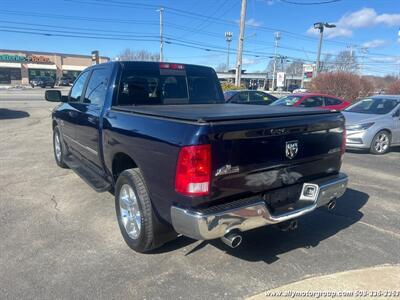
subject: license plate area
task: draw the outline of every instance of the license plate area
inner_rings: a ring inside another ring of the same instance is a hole
[[[287,187],[282,188],[268,192],[263,195],[263,199],[268,207],[272,213],[280,211],[291,210],[295,209],[298,206],[304,207],[306,206],[313,205],[316,201],[318,197],[319,189],[318,185],[310,183],[305,183],[303,184],[298,184]]]

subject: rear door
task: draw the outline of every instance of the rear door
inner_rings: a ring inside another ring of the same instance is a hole
[[[232,103],[236,103],[245,104],[249,102],[249,92],[245,91],[240,91],[234,96],[232,98],[230,102]]]
[[[75,126],[75,139],[76,143],[79,148],[79,152],[83,158],[97,167],[101,168],[101,161],[99,153],[100,149],[100,118],[107,93],[109,82],[111,76],[112,68],[108,66],[99,67],[92,70],[81,101],[76,106],[77,114]]]
[[[298,105],[297,106],[309,108],[323,107],[324,105],[324,101],[323,97],[315,96],[311,96],[302,100],[300,104]]]
[[[268,96],[268,95],[258,91],[249,91],[249,102],[250,104],[265,105],[271,104],[273,102]]]
[[[343,109],[343,102],[340,100],[336,98],[330,97],[323,97],[325,102],[325,108],[330,109],[335,109],[339,110]]]

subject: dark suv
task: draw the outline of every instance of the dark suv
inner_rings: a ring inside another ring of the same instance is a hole
[[[58,85],[61,86],[69,86],[73,84],[74,80],[73,78],[64,76],[62,77],[58,80]]]
[[[49,87],[54,88],[55,82],[53,78],[46,76],[39,76],[30,81],[30,85],[32,86],[33,89],[35,86],[43,87],[41,88]]]

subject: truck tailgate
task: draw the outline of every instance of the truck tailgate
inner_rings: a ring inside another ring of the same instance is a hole
[[[210,200],[217,203],[219,199],[226,201],[250,194],[270,192],[265,194],[273,195],[272,191],[285,186],[291,186],[291,189],[284,189],[297,197],[296,192],[303,182],[338,173],[341,165],[341,148],[344,119],[342,114],[333,112],[329,113],[324,112],[320,114],[312,114],[283,116],[258,119],[212,122],[212,132],[210,136],[212,153],[212,165],[213,171]],[[283,198],[280,194],[278,198]]]

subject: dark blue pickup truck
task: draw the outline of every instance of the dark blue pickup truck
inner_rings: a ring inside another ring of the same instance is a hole
[[[109,191],[115,195],[116,214],[121,232],[128,245],[136,251],[145,252],[160,246],[180,234],[201,240],[221,238],[228,246],[235,247],[241,243],[241,232],[276,223],[287,229],[295,228],[297,218],[321,206],[334,207],[336,199],[344,194],[347,184],[347,176],[340,172],[345,138],[344,119],[340,111],[233,104],[226,104],[216,73],[209,67],[168,63],[140,62],[111,62],[90,67],[83,71],[73,85],[68,96],[62,96],[59,90],[46,90],[46,101],[61,102],[54,110],[52,116],[53,138],[55,160],[60,167],[69,167],[97,191]]]

